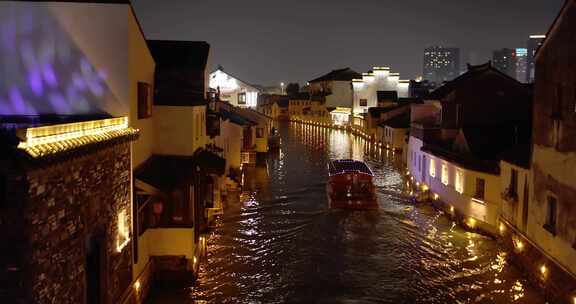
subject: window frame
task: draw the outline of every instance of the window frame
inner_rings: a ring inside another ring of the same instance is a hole
[[[486,181],[484,178],[476,177],[475,186],[474,198],[478,200],[483,201],[485,200],[486,186]],[[482,186],[481,192],[479,188],[479,185],[483,185]]]
[[[545,203],[546,208],[545,219],[544,223],[543,228],[555,236],[556,235],[556,231],[558,219],[558,197],[552,193],[548,193],[546,196],[546,205]],[[550,207],[553,206],[553,208]]]
[[[237,101],[238,105],[246,105],[247,100],[246,97],[246,92],[240,92],[242,93],[238,93],[237,97]]]
[[[152,116],[152,95],[151,84],[144,82],[137,82],[137,119],[144,119],[148,118]]]

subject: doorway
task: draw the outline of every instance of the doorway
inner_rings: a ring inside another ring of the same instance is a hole
[[[104,303],[103,298],[103,291],[106,290],[104,284],[103,275],[106,273],[102,270],[105,264],[105,238],[103,233],[96,233],[89,236],[86,243],[86,259],[85,263],[86,283],[86,304],[99,304]]]

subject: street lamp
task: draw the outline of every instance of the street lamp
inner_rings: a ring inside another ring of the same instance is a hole
[[[281,91],[283,95],[284,93],[284,82],[282,82],[280,83],[281,87]]]

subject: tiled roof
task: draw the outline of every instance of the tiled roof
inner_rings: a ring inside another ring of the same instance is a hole
[[[112,142],[135,139],[140,134],[138,130],[128,127],[128,121],[126,117],[89,120],[78,121],[78,117],[72,116],[67,120],[63,117],[29,119],[14,117],[11,121],[16,125],[9,125],[5,116],[2,124],[1,141],[6,145],[30,158],[38,160],[67,155],[89,147],[100,146],[104,142]],[[49,123],[45,121],[59,121],[62,123]]]
[[[319,77],[309,81],[310,83],[324,81],[350,81],[354,79],[362,78],[362,74],[358,73],[353,70],[349,68],[343,68],[341,69],[337,69]]]
[[[524,86],[520,82],[504,73],[493,67],[489,60],[487,63],[479,65],[474,66],[472,65],[468,65],[468,71],[456,78],[451,81],[446,82],[446,83],[429,94],[428,98],[433,99],[442,99],[455,90],[459,87],[463,86],[470,81],[473,81],[483,75],[487,73],[493,73],[500,76],[502,79],[506,79],[519,85],[520,86]],[[478,88],[481,89],[490,89],[488,88]],[[526,89],[530,88],[526,86]]]
[[[396,129],[406,129],[410,128],[410,112],[406,112],[389,119],[379,125],[383,125],[388,126]]]

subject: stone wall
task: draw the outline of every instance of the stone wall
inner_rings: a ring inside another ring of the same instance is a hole
[[[28,188],[27,197],[24,204],[25,234],[27,238],[25,277],[25,289],[29,291],[27,301],[37,303],[86,303],[87,279],[86,266],[88,247],[91,237],[98,237],[102,239],[100,293],[103,303],[117,303],[131,282],[131,242],[127,243],[119,253],[117,249],[119,234],[118,215],[122,209],[126,211],[126,221],[130,232],[131,205],[130,194],[131,184],[130,143],[123,143],[87,153],[80,157],[63,161],[41,168],[33,169],[27,173]]]

